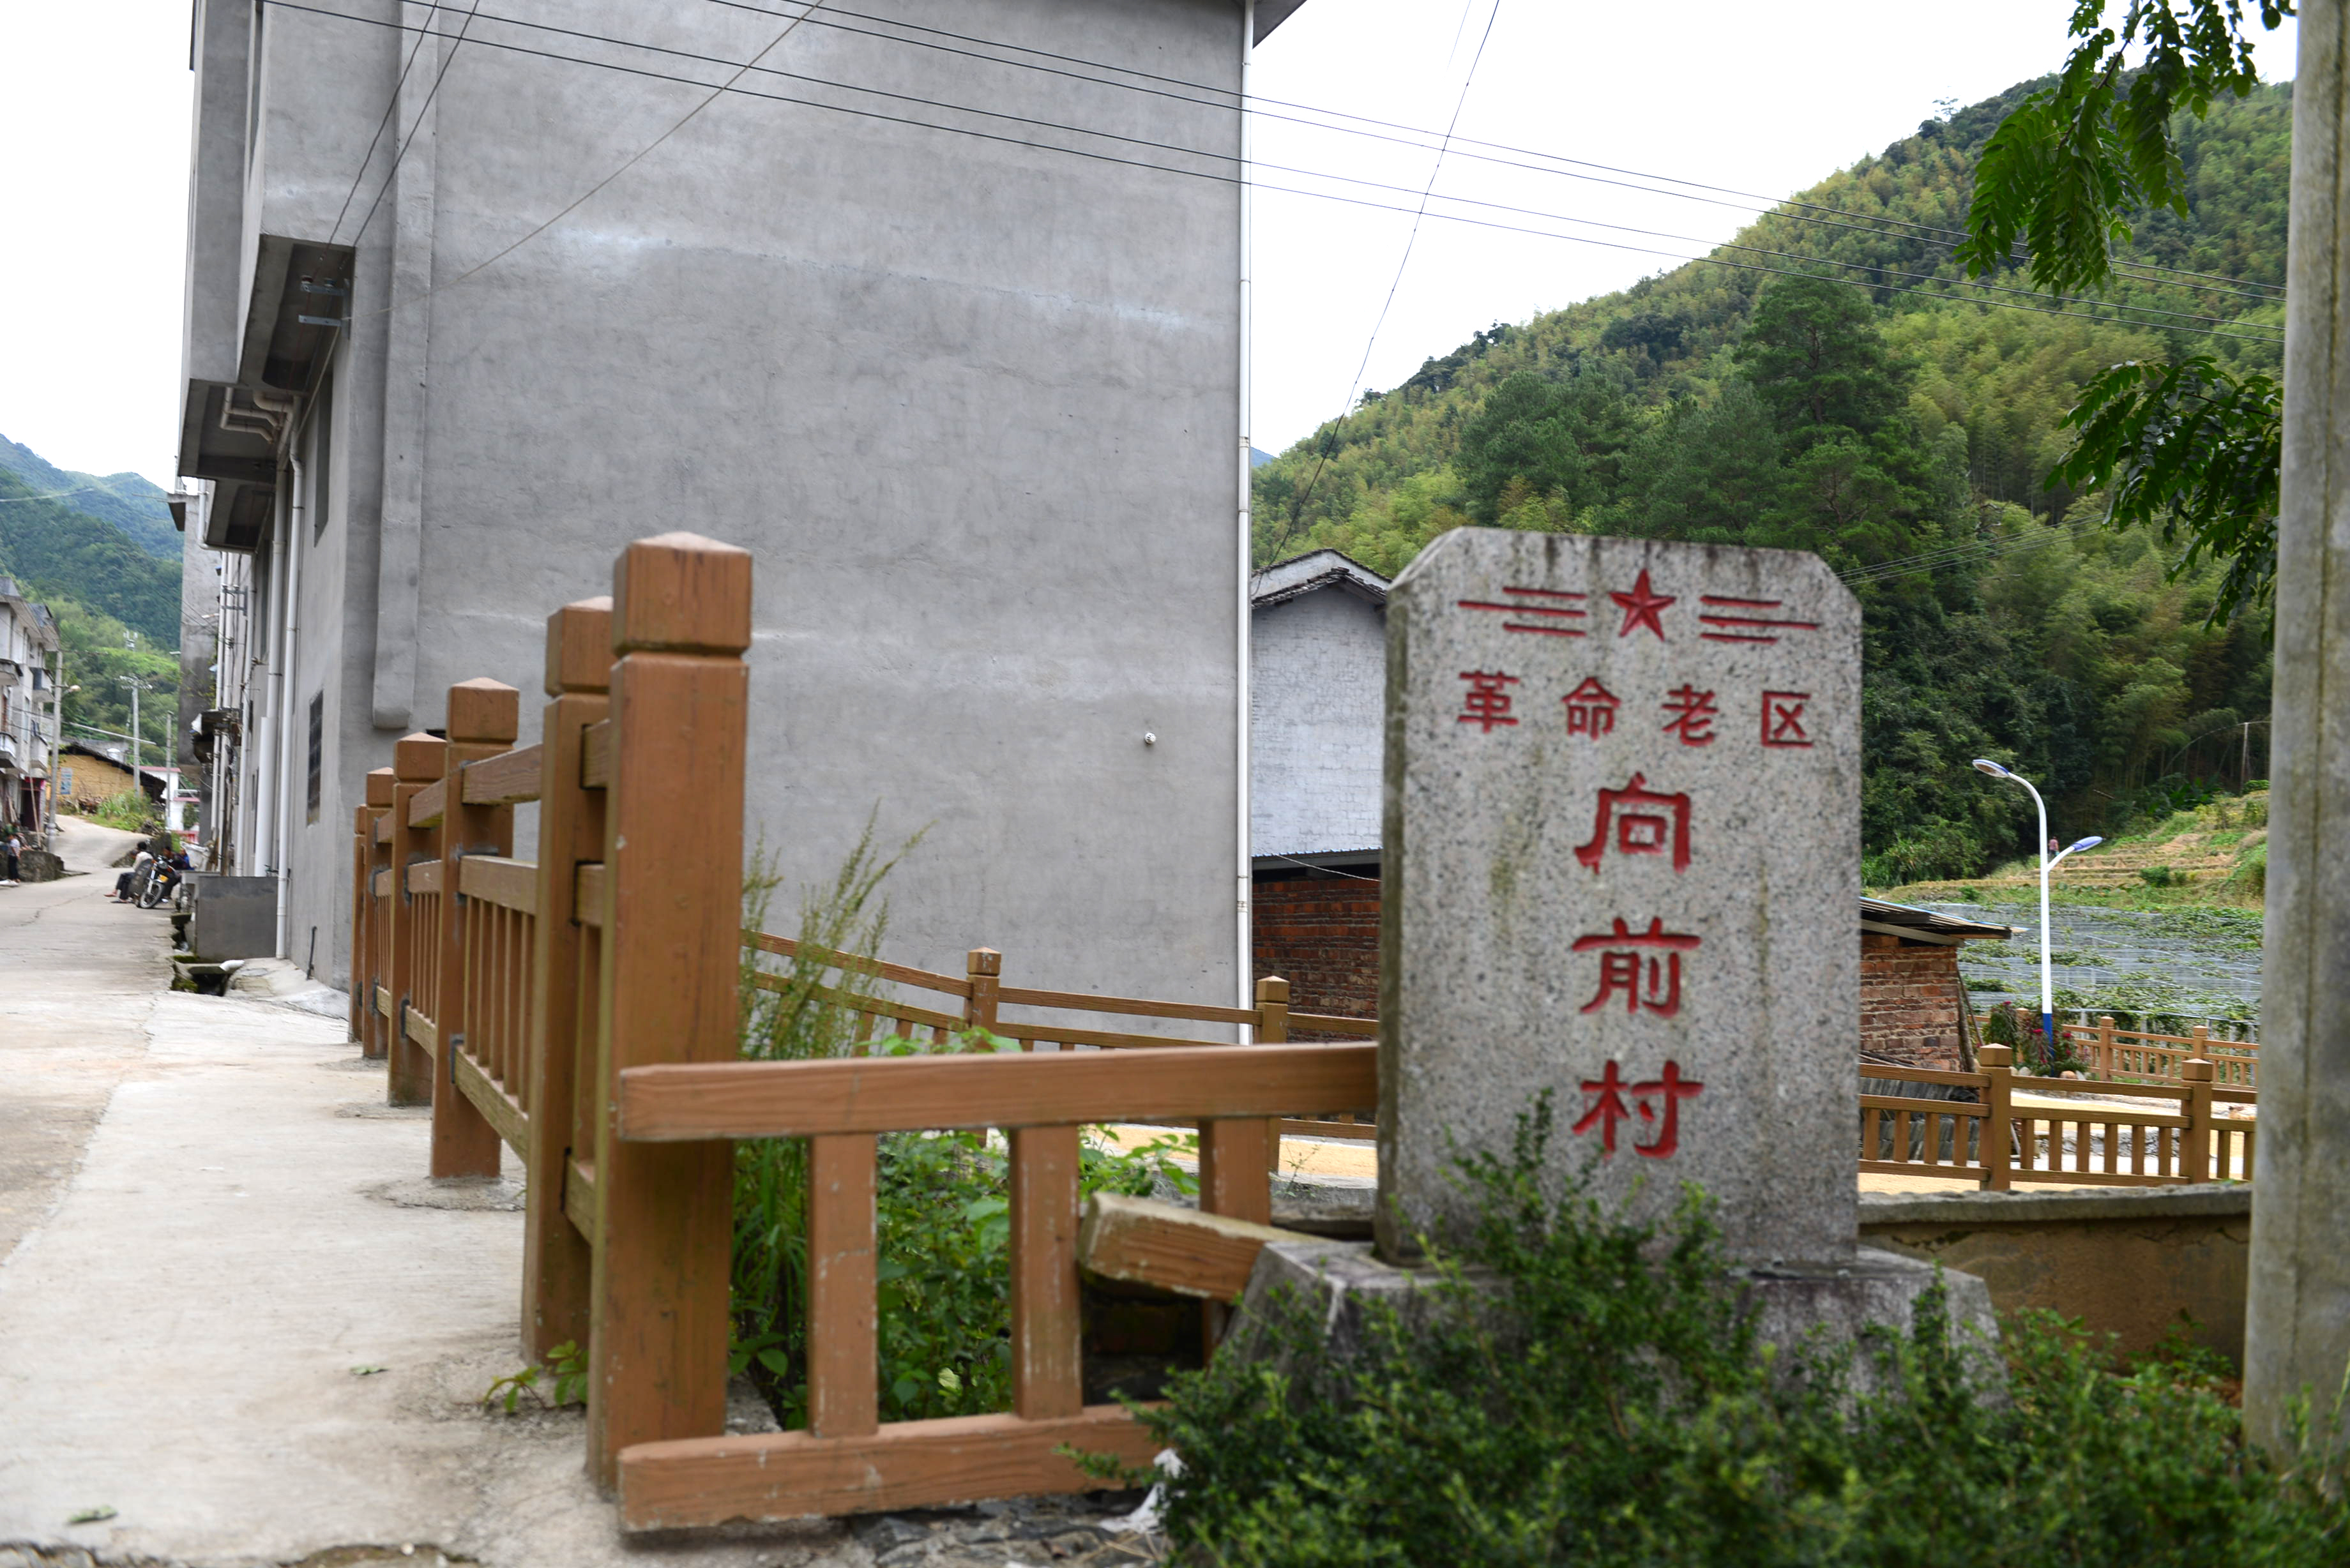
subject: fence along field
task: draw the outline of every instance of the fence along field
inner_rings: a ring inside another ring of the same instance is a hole
[[[613,596],[562,607],[548,618],[542,742],[517,750],[519,692],[488,679],[450,688],[446,737],[405,736],[354,818],[352,1031],[369,1057],[388,1058],[390,1099],[432,1106],[432,1175],[494,1176],[509,1147],[527,1169],[522,1338],[535,1358],[568,1341],[587,1347],[589,1469],[634,1529],[904,1508],[1097,1486],[1055,1451],[1065,1445],[1148,1459],[1146,1438],[1120,1407],[1082,1404],[1076,1202],[1079,1128],[1096,1123],[1196,1123],[1202,1210],[1263,1223],[1278,1132],[1362,1138],[1378,1089],[1371,1045],[1287,1043],[1292,1033],[1372,1037],[1376,1021],[1290,1012],[1285,981],[1260,981],[1254,1008],[1219,1007],[1003,986],[1000,953],[975,948],[958,978],[740,929],[751,556],[687,534],[632,543],[615,562]],[[1001,1128],[1010,1147],[1014,1410],[999,1415],[882,1424],[878,1418],[874,1179],[879,1134],[946,1128]],[[1975,1075],[1871,1068],[1870,1075],[1976,1090],[1977,1104],[1863,1097],[1863,1167],[2012,1181],[2153,1182],[2250,1171],[2251,1126],[2213,1119],[2212,1106],[2253,1099],[2158,1042],[2121,1043],[2107,1026],[2106,1063],[2162,1079],[2125,1092],[2178,1103],[2177,1113],[2086,1104],[2074,1115],[2016,1101],[2003,1058]],[[776,1435],[724,1436],[733,1138],[810,1139],[809,1429]],[[866,1042],[891,1034],[941,1044],[975,1028],[1018,1043],[1018,1053],[753,1063],[738,1059],[739,953],[744,949],[865,974],[936,1000],[916,1003],[828,987]],[[1245,1075],[1219,1055],[1232,1041],[1104,1029],[1068,1015],[1139,1017],[1253,1035]],[[514,806],[537,803],[536,858],[515,857]]]

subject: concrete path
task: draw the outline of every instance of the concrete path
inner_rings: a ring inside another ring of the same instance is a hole
[[[474,1402],[494,1378],[516,1368],[520,1214],[400,1204],[442,1197],[424,1184],[427,1125],[414,1115],[384,1116],[382,1074],[361,1066],[340,1023],[265,1002],[170,992],[165,916],[109,905],[110,873],[0,891],[0,1563],[102,1563],[215,1564],[469,1562],[497,1565],[870,1563],[873,1555],[854,1534],[831,1523],[777,1527],[726,1541],[621,1543],[613,1513],[584,1479],[581,1418],[576,1411],[511,1417],[481,1413]],[[70,864],[101,872],[118,848],[78,834],[63,847]],[[72,1516],[99,1509],[113,1516],[77,1526]]]

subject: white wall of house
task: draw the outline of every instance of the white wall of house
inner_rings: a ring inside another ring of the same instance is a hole
[[[1320,551],[1260,572],[1253,587],[1251,663],[1253,857],[1324,856],[1378,848],[1380,842],[1385,670],[1384,579],[1331,551]]]

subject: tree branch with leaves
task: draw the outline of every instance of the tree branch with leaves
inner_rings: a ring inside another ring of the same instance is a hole
[[[2163,206],[2187,215],[2188,191],[2172,122],[2181,111],[2201,118],[2220,94],[2242,98],[2261,86],[2240,0],[2127,0],[2116,27],[2105,20],[2112,0],[2077,0],[2067,31],[2076,41],[2055,86],[2033,95],[2003,119],[1979,159],[1965,240],[1955,253],[1973,278],[2025,265],[2036,286],[2077,294],[2111,277],[2114,246],[2130,240],[2134,215]],[[2282,389],[2265,374],[2231,372],[2206,356],[2171,365],[2121,363],[2091,380],[2064,425],[2077,434],[2049,483],[2108,493],[2108,527],[2156,526],[2176,551],[2169,570],[2174,582],[2208,556],[2230,562],[2212,619],[2266,606],[2273,584]],[[2261,26],[2272,32],[2294,11],[2290,0],[2258,0]]]

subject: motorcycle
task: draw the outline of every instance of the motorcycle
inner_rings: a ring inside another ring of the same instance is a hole
[[[140,883],[134,884],[135,900],[140,908],[152,910],[170,899],[176,907],[185,879],[183,874],[167,861],[157,859],[149,864]]]

